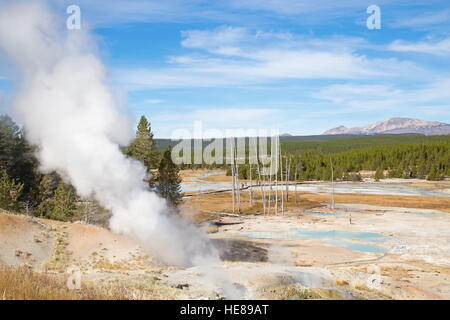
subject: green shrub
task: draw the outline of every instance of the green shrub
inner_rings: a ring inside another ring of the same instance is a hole
[[[2,170],[0,180],[0,207],[6,210],[16,210],[20,209],[19,199],[21,195],[23,188],[23,184],[18,182],[16,183],[15,179],[10,179],[6,171],[7,170]]]

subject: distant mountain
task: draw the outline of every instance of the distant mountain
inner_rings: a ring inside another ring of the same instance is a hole
[[[344,126],[340,126],[329,130],[323,133],[323,135],[335,135],[344,134],[365,135],[388,134],[412,134],[435,135],[450,135],[450,124],[439,122],[434,122],[415,119],[407,118],[392,118],[387,120],[386,120],[362,127],[347,128]]]
[[[279,136],[281,137],[292,137],[292,135],[288,133],[284,133]]]

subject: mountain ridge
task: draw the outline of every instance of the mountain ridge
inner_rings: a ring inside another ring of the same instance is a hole
[[[436,121],[428,121],[410,118],[395,117],[361,127],[356,127],[348,128],[342,125],[324,132],[323,135],[332,135],[345,134],[364,135],[389,134],[412,134],[435,135],[446,135],[450,134],[450,124]]]

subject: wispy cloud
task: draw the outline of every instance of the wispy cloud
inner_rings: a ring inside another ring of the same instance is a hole
[[[440,114],[450,118],[449,97],[444,94],[450,84],[444,80],[440,86],[437,79],[445,79],[449,71],[444,60],[449,54],[450,7],[445,1],[430,1],[380,0],[376,2],[382,9],[382,30],[368,31],[365,24],[367,6],[374,3],[363,0],[219,0],[215,1],[195,0],[79,0],[74,2],[81,7],[82,23],[88,24],[104,38],[100,52],[111,50],[110,68],[111,82],[118,88],[131,90],[129,102],[135,113],[148,112],[158,136],[167,136],[171,129],[196,120],[201,120],[209,126],[224,128],[234,125],[242,127],[249,123],[270,126],[275,122],[292,133],[302,133],[329,129],[331,117],[338,122],[347,117],[357,122],[365,121],[368,112],[381,118],[390,112],[410,115],[415,112],[422,118],[429,114]],[[51,3],[61,7],[61,14],[71,0],[57,0]],[[148,29],[157,30],[147,38],[141,37]]]
[[[439,26],[446,25],[450,24],[450,8],[446,8],[438,11],[417,12],[416,10],[413,14],[409,11],[405,12],[408,14],[402,14],[402,16],[396,18],[390,25],[391,27],[404,28],[424,28],[432,26]]]
[[[439,41],[415,42],[408,42],[397,40],[390,44],[388,48],[393,51],[406,52],[416,52],[429,54],[443,56],[450,56],[450,38],[447,38]]]
[[[402,61],[396,58],[371,58],[357,52],[356,47],[371,47],[365,40],[358,38],[336,36],[323,39],[305,36],[295,36],[289,33],[270,33],[259,31],[251,32],[246,29],[225,26],[210,30],[191,30],[182,32],[183,39],[181,45],[193,51],[188,54],[168,57],[166,68],[133,68],[116,70],[118,79],[130,89],[202,87],[218,87],[268,83],[285,80],[306,79],[357,79],[396,76],[415,71],[421,71],[420,67],[409,61]]]
[[[292,23],[299,25],[316,25],[342,19],[347,19],[351,21],[365,19],[365,9],[372,3],[365,0],[263,0],[218,0],[214,1],[196,0],[130,0],[126,1],[120,0],[79,0],[75,3],[82,8],[83,15],[88,18],[91,24],[97,26],[109,26],[133,23],[153,23],[164,22],[175,23],[196,21],[221,23],[252,24],[264,21],[270,21],[278,19],[288,19]],[[423,13],[409,8],[414,6],[403,0],[377,0],[376,4],[384,8],[389,9],[390,15],[394,21],[388,26],[399,27],[411,27],[442,23],[448,20],[448,10],[435,11]],[[63,7],[74,3],[70,0],[59,0],[55,2]]]
[[[246,28],[240,27],[226,26],[222,26],[212,30],[190,30],[182,31],[181,34],[185,39],[181,42],[181,45],[187,48],[204,49],[214,49],[232,46],[234,46],[242,42],[242,41],[250,36]]]
[[[367,1],[361,0],[343,0],[339,1],[321,0],[312,1],[306,0],[229,0],[230,6],[237,8],[243,8],[256,11],[266,11],[289,15],[293,15],[306,14],[316,12],[327,12],[331,13],[337,11],[342,13],[342,10],[349,9],[363,9],[367,7]],[[384,2],[383,0],[379,2]]]
[[[143,100],[143,104],[159,104],[165,101],[158,99],[149,99],[144,101]]]
[[[406,89],[391,85],[365,85],[350,83],[352,84],[337,84],[325,87],[313,96],[322,100],[328,101],[334,105],[341,106],[340,109],[354,112],[377,111],[394,111],[400,113],[407,113],[411,111],[426,108],[429,110],[441,110],[445,106],[446,114],[450,116],[450,92],[448,89],[450,86],[450,80],[445,79],[424,86],[412,87]]]
[[[258,20],[255,16],[244,12],[236,13],[226,0],[222,1],[188,0],[129,0],[125,1],[121,0],[79,0],[75,2],[81,9],[84,17],[88,19],[90,25],[104,27],[109,27],[133,23],[187,23],[195,21],[230,23],[239,23],[243,17],[248,21]],[[63,7],[75,3],[71,0],[58,0],[57,2]]]
[[[230,107],[215,107],[213,106],[208,108],[194,108],[183,111],[183,121],[191,122],[196,121],[201,121],[211,123],[211,122],[219,124],[230,123],[232,127],[240,124],[238,123],[245,123],[250,120],[257,121],[267,117],[271,117],[281,110],[277,109],[269,108],[259,108],[237,107],[238,106]],[[158,119],[166,121],[173,121],[179,119],[179,115],[173,114],[173,112],[163,112],[155,115]]]
[[[159,137],[163,137],[170,138],[175,130],[183,129],[193,131],[194,122],[201,122],[204,131],[209,131],[214,130],[219,131],[223,134],[213,134],[213,136],[221,136],[225,134],[226,130],[234,130],[239,129],[243,130],[252,129],[257,130],[267,128],[272,129],[276,129],[276,123],[281,120],[281,110],[274,108],[250,108],[245,106],[219,107],[212,107],[206,108],[197,108],[183,111],[183,116],[181,117],[176,113],[170,111],[158,113],[153,113],[151,118],[154,125],[155,134]]]

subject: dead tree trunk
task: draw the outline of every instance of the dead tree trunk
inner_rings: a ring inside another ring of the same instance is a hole
[[[298,175],[297,177],[298,173],[298,162],[296,162],[295,175],[294,179],[295,185],[295,203],[297,206],[297,183]]]
[[[250,180],[250,189],[249,187],[250,193],[250,207],[254,206],[253,205],[252,188],[252,167],[250,163],[249,164],[249,172],[250,178],[249,176]]]
[[[289,188],[290,174],[291,160],[291,156],[289,156],[289,163],[288,163],[286,158],[286,162],[287,166],[286,185],[286,204],[290,203],[289,202]]]
[[[261,179],[261,175],[259,163],[258,150],[257,144],[255,144],[255,149],[256,159],[258,174],[261,193],[262,200],[263,204],[264,215],[266,215],[266,211],[265,192],[265,188],[264,190],[265,184],[265,175],[264,178],[264,187],[263,187]]]
[[[232,180],[232,195],[233,209],[233,213],[235,213],[235,179],[234,160],[234,138],[232,138],[231,147],[230,145],[231,151],[231,162]]]
[[[275,201],[275,215],[279,214],[278,213],[278,171],[275,172],[275,178],[274,176],[275,182],[275,194],[276,192]],[[275,156],[278,157],[278,154]],[[278,165],[277,168],[278,170]]]
[[[283,164],[281,152],[280,153],[280,179],[281,203],[281,211],[283,215],[284,213],[284,186],[283,182],[284,178],[283,171]]]
[[[268,214],[267,213],[266,195],[266,189],[265,191],[266,183],[266,179],[264,174],[263,177],[263,184],[260,180],[261,186],[261,193],[263,205],[264,215]]]
[[[334,179],[333,164],[332,160],[330,157],[331,171],[331,175],[332,187],[331,204],[331,208],[334,214],[335,209],[334,198]]]
[[[236,176],[237,192],[237,197],[238,209],[238,213],[242,212],[241,211],[240,194],[240,190],[239,173],[239,168],[237,156],[237,145],[235,151],[236,152],[236,156],[235,158],[236,164],[236,168],[235,172]]]
[[[272,169],[273,161],[272,156],[271,154],[270,165],[269,178],[269,182],[268,199],[268,209],[269,215],[271,211],[272,193]]]

